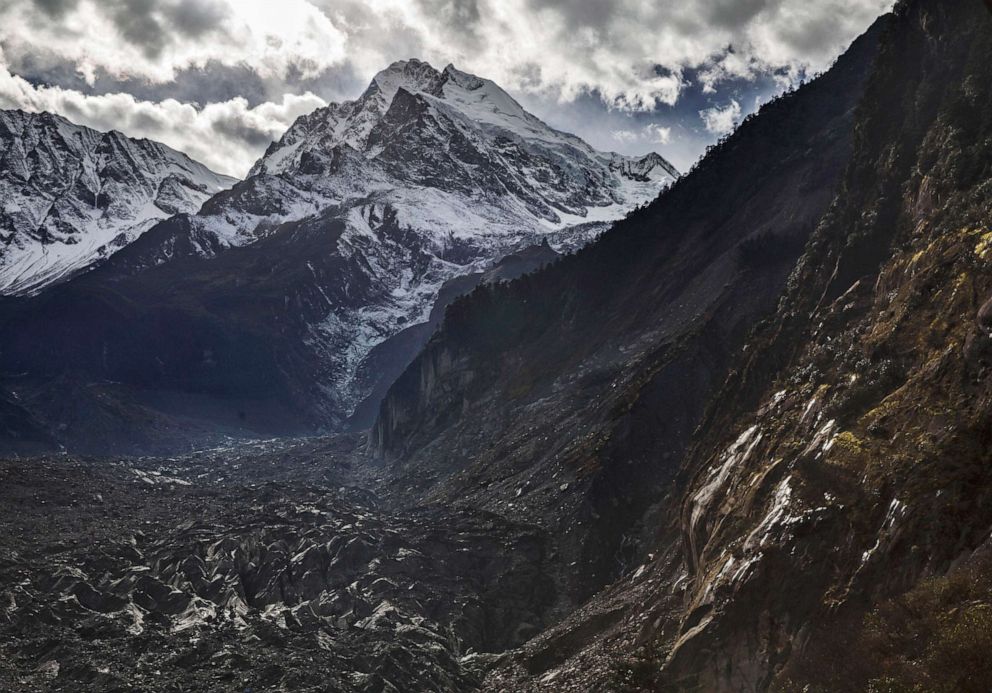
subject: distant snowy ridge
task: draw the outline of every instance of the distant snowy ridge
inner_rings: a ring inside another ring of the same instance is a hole
[[[154,141],[129,138],[116,131],[103,133],[74,124],[64,118],[50,113],[33,114],[15,110],[0,111],[0,294],[32,294],[112,255],[161,220],[177,213],[194,213],[214,194],[232,186],[237,180],[215,173],[179,152]]]

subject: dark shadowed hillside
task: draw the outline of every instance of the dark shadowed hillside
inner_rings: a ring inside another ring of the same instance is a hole
[[[984,690],[992,679],[982,666],[962,665],[988,637],[988,589],[980,579],[990,524],[988,344],[990,277],[987,266],[992,198],[992,19],[981,2],[900,2],[894,17],[863,40],[828,75],[760,112],[664,197],[625,221],[627,232],[608,235],[587,251],[501,291],[479,292],[449,310],[449,320],[385,402],[371,445],[409,486],[433,501],[482,504],[547,524],[568,537],[573,593],[580,597],[625,574],[557,627],[529,643],[489,679],[492,686],[589,690],[606,684],[674,690],[869,690],[891,680],[892,690]],[[862,98],[840,103],[870,63],[874,36],[882,45]]]
[[[881,26],[858,41],[827,76],[763,108],[660,199],[631,215],[594,245],[546,270],[503,287],[483,288],[451,306],[441,331],[390,391],[371,437],[374,452],[392,461],[403,498],[422,496],[439,502],[477,504],[505,513],[510,506],[551,531],[566,533],[567,561],[582,567],[570,572],[574,597],[581,599],[630,568],[643,556],[650,529],[642,520],[677,473],[681,455],[711,393],[721,384],[755,322],[772,311],[813,229],[830,204],[849,156],[855,109]]]

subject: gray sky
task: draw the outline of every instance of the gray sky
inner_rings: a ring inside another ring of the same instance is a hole
[[[441,67],[449,63],[497,82],[550,125],[579,134],[598,148],[633,154],[657,151],[685,170],[709,144],[762,102],[803,76],[825,69],[877,16],[891,7],[892,0],[451,0],[0,0],[0,107],[55,111],[84,125],[158,139],[225,173],[242,176],[271,140],[279,137],[295,118],[331,101],[355,98],[379,70],[395,60],[416,57]]]

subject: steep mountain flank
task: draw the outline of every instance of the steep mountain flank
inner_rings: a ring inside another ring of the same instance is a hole
[[[625,473],[661,501],[643,519],[641,564],[561,622],[504,659],[485,681],[490,690],[855,691],[874,690],[985,691],[992,683],[985,650],[991,634],[992,593],[988,582],[992,497],[990,406],[992,198],[992,16],[978,0],[909,0],[899,3],[881,33],[879,54],[857,111],[853,147],[836,196],[812,233],[774,311],[726,362],[730,376],[713,386],[695,432],[667,475],[645,480],[635,464]],[[417,375],[387,400],[378,430],[378,446],[387,454],[409,449],[414,463],[429,470],[430,459],[418,451],[433,425],[442,439],[460,425],[460,412],[449,410],[440,423],[423,415],[428,401],[454,402],[470,412],[476,395],[478,345],[463,349],[445,326]],[[491,485],[524,487],[514,506],[515,516],[542,515],[526,497],[543,471],[538,446],[512,470],[497,463],[495,474],[474,465],[471,446],[454,452],[423,446],[462,476],[434,483],[427,493],[447,499],[448,488],[488,472]],[[587,484],[602,474],[602,453],[586,462],[584,478],[562,467],[558,498],[591,505]],[[543,445],[555,449],[555,431],[571,427],[575,410],[561,392],[547,391],[559,411],[541,431]],[[589,548],[609,548],[588,525],[614,517],[593,506],[599,517],[567,515]],[[656,399],[649,411],[662,423],[686,410]],[[599,449],[637,461],[631,440],[618,450],[610,436]],[[694,172],[655,205],[662,206],[694,182]],[[466,302],[453,324],[471,324],[474,309]],[[656,438],[650,454],[664,460],[668,439]],[[611,241],[609,236],[574,261],[573,268]],[[503,345],[494,356],[509,364],[515,352]],[[614,377],[608,387],[639,393]],[[516,401],[534,419],[540,408]],[[570,323],[554,316],[554,331]],[[574,294],[556,296],[566,306]]]
[[[517,275],[494,269],[504,257],[538,257],[528,249],[546,244],[555,252],[576,248],[602,232],[607,223],[655,196],[679,174],[657,153],[638,158],[598,152],[574,136],[554,130],[530,114],[493,83],[448,67],[441,72],[420,61],[400,61],[379,73],[358,100],[329,106],[299,119],[256,165],[248,179],[209,200],[197,215],[178,215],[158,224],[100,268],[35,299],[0,304],[0,369],[8,395],[69,448],[93,452],[170,450],[221,437],[308,433],[369,424],[384,390],[423,346],[447,303],[488,276],[501,280]],[[61,396],[68,387],[78,395],[72,402]],[[522,263],[515,274],[540,265]]]
[[[165,218],[178,213],[195,213],[209,197],[235,184],[235,179],[215,173],[181,153],[151,140],[129,138],[118,132],[99,132],[74,124],[55,114],[4,110],[0,116],[0,294],[31,294],[104,260]]]
[[[975,587],[971,598],[936,597],[928,606],[925,595],[939,593],[927,579],[973,560],[972,553],[986,551],[992,519],[992,467],[989,463],[990,420],[988,300],[992,290],[988,259],[992,212],[992,18],[980,2],[901,2],[860,110],[854,157],[838,199],[815,233],[774,319],[758,332],[740,369],[716,397],[686,464],[681,519],[688,583],[682,633],[667,656],[671,675],[689,675],[703,687],[764,689],[776,673],[787,691],[810,683],[813,691],[865,690],[887,679],[894,690],[986,690],[992,681],[988,668],[968,665],[968,648],[987,637],[988,592]],[[918,616],[944,625],[929,632],[917,620],[891,621],[896,605],[865,619],[872,606],[915,586]],[[976,583],[960,568],[949,578],[950,584]],[[851,664],[840,668],[826,664],[839,658]]]
[[[450,307],[441,330],[389,392],[372,433],[371,450],[391,466],[395,502],[425,501],[485,508],[524,519],[562,537],[562,577],[572,598],[580,601],[637,564],[647,551],[652,532],[651,510],[674,480],[686,441],[700,420],[707,399],[723,381],[754,323],[772,311],[812,230],[829,205],[850,153],[854,109],[875,51],[877,29],[860,39],[826,76],[766,106],[654,203],[630,215],[593,245],[543,271],[503,287],[484,287]]]

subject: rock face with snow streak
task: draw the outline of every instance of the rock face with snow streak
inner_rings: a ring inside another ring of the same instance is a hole
[[[183,429],[159,419],[163,398],[194,396],[206,409],[194,415],[252,435],[333,429],[356,423],[353,413],[375,411],[378,396],[426,343],[431,330],[410,327],[436,324],[442,305],[484,281],[506,257],[554,258],[555,254],[523,252],[546,242],[556,253],[580,246],[635,207],[657,196],[679,173],[657,153],[638,158],[598,152],[577,137],[554,130],[526,111],[495,84],[449,67],[441,71],[414,60],[396,63],[378,74],[358,100],[322,108],[299,119],[238,184],[208,200],[197,214],[175,216],[157,225],[97,270],[66,284],[44,302],[11,307],[1,359],[6,372],[29,373],[44,391],[67,372],[91,394],[93,383],[114,383],[114,393],[102,392],[96,407],[116,402],[99,424],[110,426],[93,441],[101,445],[138,431],[133,425],[119,426],[120,412],[142,407],[142,420],[154,420],[183,439],[189,433],[190,403],[182,405]],[[65,424],[63,411],[34,403],[28,413],[50,428]],[[90,440],[92,406],[58,436],[71,444],[73,425]],[[36,349],[37,344],[73,344],[72,351]],[[36,403],[60,400],[34,391]]]
[[[62,117],[48,113],[35,114],[12,110],[0,112],[0,292],[8,294],[34,293],[112,255],[161,220],[179,212],[196,212],[206,199],[235,183],[235,179],[216,174],[187,156],[154,141],[131,139],[115,131],[103,133],[74,124]]]

